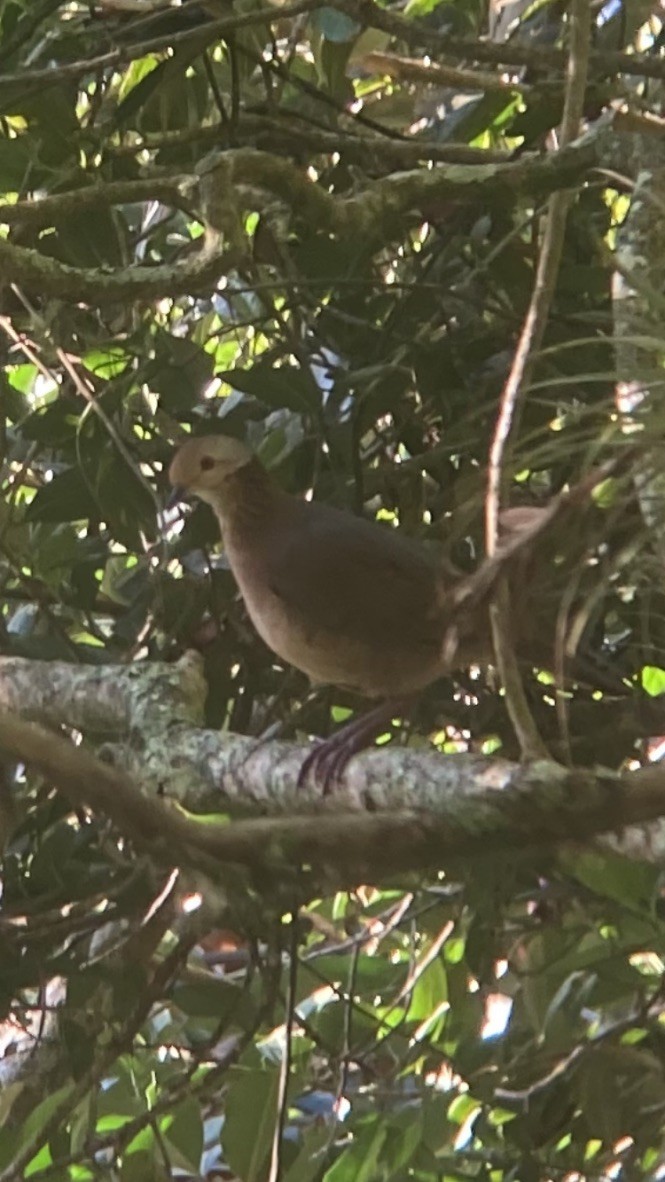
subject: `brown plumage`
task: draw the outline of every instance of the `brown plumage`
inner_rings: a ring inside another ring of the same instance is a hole
[[[168,475],[175,488],[209,502],[219,520],[225,551],[251,619],[261,637],[278,656],[309,675],[314,683],[333,684],[355,690],[369,698],[403,699],[417,693],[444,672],[449,663],[443,658],[445,575],[427,548],[397,531],[328,506],[295,497],[284,492],[244,444],[227,436],[190,439],[175,455]],[[487,629],[481,639],[463,644],[455,662],[458,666],[487,653]]]
[[[308,674],[313,682],[349,687],[372,699],[387,699],[386,705],[357,720],[317,749],[303,766],[303,775],[312,770],[328,785],[353,752],[367,742],[372,730],[399,712],[396,708],[447,671],[487,660],[491,653],[486,606],[502,564],[510,560],[559,512],[559,501],[532,517],[530,526],[509,535],[501,557],[485,562],[471,578],[457,579],[439,565],[426,547],[393,529],[319,503],[302,500],[283,491],[245,445],[231,437],[213,436],[191,439],[177,451],[168,474],[177,491],[195,495],[211,505],[219,521],[225,551],[254,626],[269,647],[284,660]],[[583,482],[586,490],[608,473],[605,468]]]

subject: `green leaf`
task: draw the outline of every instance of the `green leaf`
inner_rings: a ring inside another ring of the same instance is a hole
[[[665,692],[665,669],[659,667],[648,665],[642,667],[641,678],[642,687],[648,695],[655,697],[659,696]]]
[[[45,522],[33,527],[31,534],[31,561],[33,573],[47,585],[56,586],[75,563],[80,552],[80,541],[75,532],[69,525],[62,524],[52,528],[47,527]]]
[[[123,1182],[165,1182],[164,1164],[162,1151],[152,1130],[148,1130],[147,1145],[139,1148],[127,1148],[124,1153],[121,1168],[117,1176]]]
[[[92,1066],[96,1049],[94,1043],[89,1036],[89,1032],[86,1028],[83,1012],[79,1011],[72,1019],[65,1011],[62,1016],[60,1022],[60,1029],[66,1055],[68,1070],[75,1080],[80,1080]]]
[[[5,191],[20,191],[23,187],[36,151],[36,143],[32,136],[25,134],[12,139],[0,138],[0,188]]]
[[[567,865],[571,874],[579,881],[599,895],[615,900],[623,906],[632,908],[639,912],[652,913],[659,882],[660,867],[609,852],[600,853],[577,849],[574,854],[562,851],[562,864]]]
[[[447,978],[443,961],[441,957],[436,957],[419,976],[411,996],[411,1000],[407,1013],[407,1019],[421,1021],[429,1019],[434,1012],[438,1010],[440,1006],[448,1000]],[[429,1036],[433,1037],[433,1031],[429,1030]]]
[[[405,1176],[403,1172],[410,1165],[422,1142],[423,1132],[423,1118],[422,1109],[418,1107],[399,1114],[395,1120],[391,1120],[391,1126],[382,1159],[387,1163],[389,1171],[388,1177],[397,1181]]]
[[[70,522],[83,520],[95,514],[98,510],[98,503],[89,486],[78,467],[72,467],[58,474],[47,484],[40,488],[26,511],[26,519],[30,521],[51,522]]]
[[[277,1100],[279,1076],[278,1069],[239,1066],[231,1069],[229,1074],[230,1082],[225,1105],[226,1118],[222,1138],[223,1153],[231,1169],[245,1182],[264,1182],[277,1114]]]
[[[174,1155],[172,1164],[195,1174],[199,1172],[204,1143],[203,1124],[200,1106],[193,1098],[188,1098],[176,1107],[174,1111],[160,1120],[160,1128]]]
[[[159,394],[164,409],[173,414],[188,413],[194,400],[198,399],[213,375],[214,358],[195,341],[188,337],[180,338],[162,331],[157,334],[154,344],[155,356],[148,369],[151,388]]]
[[[239,1011],[245,1012],[245,1017],[251,1005],[247,993],[238,987],[222,980],[211,978],[194,983],[190,982],[176,985],[173,996],[174,1003],[185,1013],[191,1017],[204,1018],[215,1018],[218,1022],[229,1021],[233,1018],[237,1020]]]
[[[317,395],[314,379],[306,376],[300,368],[292,365],[273,367],[266,361],[259,361],[250,369],[234,369],[217,375],[233,389],[255,396],[272,408],[279,407],[302,412],[311,410]]]
[[[379,1159],[389,1131],[386,1118],[374,1118],[368,1128],[364,1129],[354,1140],[350,1147],[344,1151],[331,1168],[325,1173],[323,1182],[380,1182],[384,1176],[383,1171],[379,1169]]]
[[[324,1121],[304,1129],[302,1139],[302,1146],[296,1159],[289,1168],[284,1177],[283,1182],[312,1182],[320,1176],[323,1158],[322,1153],[331,1143],[331,1131]]]
[[[72,1084],[68,1083],[51,1093],[34,1107],[29,1116],[21,1126],[16,1147],[17,1151],[30,1142],[33,1136],[38,1136],[69,1095],[74,1093]],[[25,1171],[26,1177],[35,1171],[37,1164],[37,1157],[35,1157]],[[40,1153],[46,1152],[50,1162],[50,1155],[45,1145]],[[42,1167],[49,1162],[43,1157],[41,1163]]]

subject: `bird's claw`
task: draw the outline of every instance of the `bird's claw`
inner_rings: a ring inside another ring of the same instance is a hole
[[[305,758],[300,769],[297,780],[297,790],[303,789],[307,781],[311,777],[314,783],[321,788],[323,796],[327,796],[333,792],[345,767],[354,753],[354,745],[336,736],[332,738],[319,742]]]

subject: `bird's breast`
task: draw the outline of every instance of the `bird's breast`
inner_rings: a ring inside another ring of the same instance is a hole
[[[270,575],[259,556],[248,554],[245,548],[239,553],[227,543],[226,552],[252,623],[263,640],[278,657],[307,674],[314,683],[335,685],[352,689],[371,698],[414,692],[420,689],[435,677],[438,655],[431,653],[431,660],[423,660],[423,655],[408,651],[397,636],[387,637],[381,647],[363,644],[357,637],[343,636],[339,631],[316,625],[316,609],[306,615],[275,593],[271,586]]]
[[[323,650],[322,638],[279,597],[271,587],[269,574],[260,558],[244,552],[235,552],[234,547],[227,545],[227,554],[251,621],[262,639],[277,656],[309,675],[315,681],[334,681],[332,664],[327,660]]]

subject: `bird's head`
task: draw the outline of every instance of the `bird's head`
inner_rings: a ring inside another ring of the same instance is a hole
[[[238,470],[248,464],[252,458],[252,453],[246,445],[232,437],[219,435],[191,439],[178,449],[170,465],[169,479],[174,491],[169,501],[170,506],[187,495],[193,495],[205,501],[214,502],[223,488],[224,482]]]

